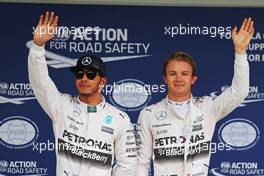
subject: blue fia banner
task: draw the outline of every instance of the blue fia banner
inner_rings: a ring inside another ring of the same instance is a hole
[[[35,30],[40,14],[50,10],[55,11],[59,18],[60,30],[52,41],[45,46],[50,76],[61,92],[77,95],[74,82],[74,77],[68,68],[75,63],[77,58],[85,54],[99,55],[106,61],[108,82],[104,90],[106,101],[128,113],[132,123],[136,124],[139,113],[143,107],[158,102],[166,96],[166,86],[162,77],[162,66],[164,59],[168,58],[171,53],[177,51],[184,51],[196,58],[198,79],[193,90],[194,96],[217,96],[231,84],[233,74],[234,50],[231,38],[231,30],[235,25],[240,26],[244,17],[253,17],[255,24],[255,33],[248,50],[248,59],[250,66],[250,91],[248,96],[242,104],[224,119],[218,122],[216,127],[211,150],[212,156],[209,168],[211,175],[264,175],[264,163],[261,156],[263,143],[261,137],[264,127],[263,113],[264,87],[263,76],[264,56],[263,52],[264,46],[263,8],[230,8],[196,7],[104,6],[88,5],[9,4],[1,3],[0,8],[0,17],[2,24],[0,30],[1,39],[0,90],[0,174],[9,176],[20,175],[55,175],[56,169],[56,162],[54,146],[54,136],[51,121],[36,100],[28,80],[27,59],[29,49],[32,44],[32,35]],[[136,88],[131,92],[126,92],[121,89],[126,86]],[[87,29],[86,35],[79,35]],[[114,92],[114,87],[121,90]]]

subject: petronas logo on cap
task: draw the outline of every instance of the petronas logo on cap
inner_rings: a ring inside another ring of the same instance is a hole
[[[93,60],[89,57],[84,57],[82,60],[82,64],[85,65],[90,65],[90,64],[92,61]]]

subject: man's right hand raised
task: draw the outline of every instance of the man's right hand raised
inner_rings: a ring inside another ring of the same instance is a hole
[[[58,20],[58,16],[54,17],[54,12],[46,12],[44,18],[44,15],[42,15],[40,16],[36,31],[35,31],[33,39],[34,43],[39,46],[43,46],[43,45],[54,37],[54,35],[56,28]]]

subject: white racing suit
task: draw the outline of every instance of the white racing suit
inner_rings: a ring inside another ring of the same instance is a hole
[[[221,94],[215,98],[207,96],[196,98],[192,96],[190,103],[190,110],[185,121],[184,119],[179,117],[172,106],[173,106],[167,98],[153,105],[144,108],[141,112],[138,121],[138,127],[140,138],[140,142],[138,156],[138,161],[137,176],[147,176],[149,172],[151,158],[153,159],[155,176],[207,176],[210,158],[210,146],[214,131],[216,122],[234,110],[247,96],[249,89],[249,67],[246,54],[244,55],[236,55],[234,67],[234,75],[232,85]]]
[[[67,94],[63,94],[58,91],[55,85],[49,76],[48,71],[44,48],[33,44],[30,50],[28,63],[29,79],[35,95],[41,106],[52,120],[56,143],[57,171],[57,176],[135,176],[137,163],[136,154],[136,147],[134,131],[127,114],[105,102],[104,97],[100,104],[96,106],[89,106],[81,102],[78,97],[73,97]],[[116,164],[112,170],[114,158],[116,159]]]

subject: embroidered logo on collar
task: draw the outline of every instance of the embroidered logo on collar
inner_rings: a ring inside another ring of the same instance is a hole
[[[91,113],[97,112],[97,107],[95,106],[87,106],[87,111],[89,112],[93,112]]]
[[[105,120],[105,124],[112,124],[112,117],[113,116],[110,115],[106,116],[104,122]]]
[[[164,111],[160,111],[155,114],[155,118],[158,120],[163,120],[167,118],[167,113]]]

